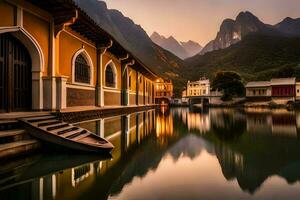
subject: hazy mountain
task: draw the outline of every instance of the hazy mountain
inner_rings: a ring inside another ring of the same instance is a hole
[[[175,90],[183,84],[183,81],[180,76],[180,70],[184,63],[180,58],[160,47],[154,43],[152,41],[144,30],[141,26],[136,24],[129,18],[124,16],[120,11],[112,9],[108,9],[106,3],[102,1],[94,0],[75,0],[76,3],[92,18],[105,30],[118,40],[125,48],[129,50],[155,72],[167,78],[169,78],[175,81]]]
[[[191,57],[199,53],[202,49],[203,47],[198,43],[190,40],[187,42],[181,42],[182,47],[183,47],[188,54],[188,57]]]
[[[184,59],[191,57],[195,55],[201,51],[202,47],[197,43],[192,41],[184,42],[179,42],[172,36],[171,36],[167,38],[161,35],[156,32],[154,32],[150,37],[153,42],[165,49],[171,52],[179,57],[179,58]]]
[[[281,22],[275,25],[275,28],[281,32],[287,35],[294,36],[300,36],[300,18],[296,19],[295,19],[288,17]]]
[[[208,52],[220,49],[226,48],[240,41],[249,34],[256,33],[264,34],[269,35],[300,36],[300,19],[296,19],[288,18],[285,19],[281,22],[273,26],[268,24],[266,24],[261,21],[255,16],[251,12],[245,11],[247,12],[242,12],[237,16],[235,20],[231,19],[225,19],[221,25],[218,33],[215,39],[211,41],[204,47],[200,53],[202,55]]]
[[[188,77],[192,80],[198,80],[202,75],[212,78],[217,71],[235,71],[241,74],[246,81],[253,80],[268,80],[273,76],[286,67],[290,67],[295,69],[294,76],[300,78],[300,37],[291,37],[280,35],[272,35],[264,34],[264,35],[256,33],[245,36],[243,40],[225,49],[218,50],[201,55],[198,55],[185,60],[188,67],[182,71],[183,77]]]

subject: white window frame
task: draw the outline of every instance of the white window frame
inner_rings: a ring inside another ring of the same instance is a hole
[[[104,88],[111,89],[117,89],[118,85],[118,76],[117,69],[115,63],[111,60],[105,65],[104,72]],[[113,70],[115,77],[114,75],[115,81],[115,87],[112,87],[106,86],[106,68],[109,66],[111,66]]]
[[[72,61],[72,84],[76,85],[85,86],[93,86],[94,80],[94,68],[92,60],[90,56],[87,51],[83,48],[82,48],[76,52],[73,56]],[[87,62],[90,67],[90,82],[89,84],[87,83],[76,82],[75,79],[75,65],[76,59],[80,54],[85,58]]]

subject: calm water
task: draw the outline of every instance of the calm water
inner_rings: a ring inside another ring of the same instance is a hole
[[[46,154],[36,155],[20,160],[16,160],[0,166],[0,199],[98,199],[153,200],[181,199],[185,200],[202,199],[208,200],[233,199],[258,199],[265,200],[270,199],[287,200],[300,199],[300,112],[295,111],[254,109],[245,110],[223,109],[197,110],[190,110],[186,108],[152,111],[86,122],[79,125],[108,138],[115,146],[112,158],[87,155],[55,155]]]

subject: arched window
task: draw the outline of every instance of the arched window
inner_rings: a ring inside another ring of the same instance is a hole
[[[116,75],[113,67],[110,63],[106,68],[105,71],[105,84],[108,88],[109,87],[115,88],[116,86]]]
[[[75,82],[79,83],[90,84],[91,82],[91,69],[88,63],[82,53],[76,57],[75,64]]]

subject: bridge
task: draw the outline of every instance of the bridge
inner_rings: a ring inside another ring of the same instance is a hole
[[[204,106],[208,106],[209,104],[213,104],[221,101],[221,96],[223,95],[204,95],[202,96],[187,96],[185,97],[189,99],[189,105],[193,105],[200,104]]]

